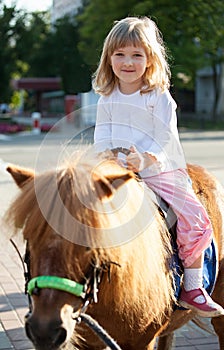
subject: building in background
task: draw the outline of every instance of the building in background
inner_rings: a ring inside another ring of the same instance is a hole
[[[77,14],[78,10],[82,5],[82,1],[80,0],[53,0],[51,11],[51,19],[52,23],[56,22],[57,20],[58,19],[63,17],[66,15],[70,15],[72,16]]]
[[[195,103],[196,101],[195,109],[197,113],[205,115],[203,117],[211,118],[214,106],[215,98],[214,73],[211,67],[205,67],[205,68],[198,70],[196,77],[196,81],[195,92],[196,96]],[[224,116],[224,64],[222,63],[216,66],[217,72],[217,79],[219,83],[219,96],[217,104],[217,108],[216,112],[218,116],[219,115]]]

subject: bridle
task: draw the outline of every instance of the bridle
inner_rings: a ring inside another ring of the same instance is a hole
[[[108,271],[108,278],[110,281],[110,264],[107,268],[105,263],[101,266],[95,263],[91,265],[91,267],[88,273],[88,277],[85,278],[85,283],[81,284],[75,281],[65,278],[54,276],[48,276],[44,275],[35,277],[26,282],[25,284],[27,287],[24,293],[28,294],[29,306],[29,311],[26,317],[29,317],[32,313],[32,303],[31,296],[40,294],[41,289],[53,289],[58,290],[69,293],[78,297],[82,299],[82,307],[78,311],[74,310],[72,316],[72,318],[79,321],[79,315],[86,311],[88,306],[92,303],[97,303],[98,299],[97,295],[99,290],[99,286],[104,272]]]
[[[86,310],[91,303],[98,303],[98,296],[99,286],[103,276],[106,272],[110,283],[110,269],[112,264],[121,267],[118,263],[110,261],[104,263],[92,262],[90,269],[85,279],[85,283],[81,284],[75,281],[65,278],[54,276],[38,276],[31,279],[30,264],[30,254],[27,244],[26,249],[25,258],[23,259],[17,246],[11,238],[10,241],[14,247],[22,263],[25,281],[25,293],[28,297],[28,304],[29,310],[25,317],[25,320],[29,318],[33,310],[32,300],[31,298],[33,294],[38,296],[41,290],[47,288],[63,291],[74,295],[82,299],[82,307],[78,310],[73,311],[72,317],[78,324],[82,321],[92,329],[99,337],[103,342],[113,350],[122,350],[119,346],[101,326],[91,316],[86,314]]]
[[[27,288],[28,294],[31,295],[38,295],[40,289],[44,289],[47,288],[61,290],[82,298],[85,296],[85,285],[80,284],[74,281],[68,279],[55,276],[47,276],[43,275],[45,276],[40,276],[32,278],[28,283]]]
[[[108,276],[108,280],[110,283],[110,272],[111,264],[115,265],[120,266],[120,265],[114,262],[110,262],[100,263],[95,260],[91,262],[89,270],[86,274],[83,284],[77,282],[71,279],[48,275],[49,276],[43,275],[31,278],[30,265],[30,255],[29,250],[27,245],[25,257],[23,264],[23,267],[26,268],[24,272],[25,282],[25,292],[29,297],[29,313],[32,313],[32,302],[30,303],[32,294],[39,296],[41,289],[47,289],[45,288],[58,290],[66,292],[76,296],[82,299],[82,304],[86,311],[86,309],[89,304],[98,302],[98,296],[99,286],[101,282],[103,276],[106,272]]]

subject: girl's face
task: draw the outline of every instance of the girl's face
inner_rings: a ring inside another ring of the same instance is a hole
[[[111,57],[111,62],[112,70],[119,80],[120,87],[120,91],[125,94],[129,94],[133,93],[138,90],[142,87],[143,80],[143,76],[147,67],[149,66],[146,53],[143,47],[127,46],[115,50]]]

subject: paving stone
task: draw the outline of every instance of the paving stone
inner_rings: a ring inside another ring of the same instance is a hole
[[[3,328],[1,322],[0,324],[0,350],[13,349],[13,347]]]

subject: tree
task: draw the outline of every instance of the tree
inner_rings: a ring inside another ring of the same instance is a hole
[[[16,30],[17,24],[16,15],[17,15],[15,7],[6,8],[8,7],[2,5],[0,1],[0,41],[1,45],[0,56],[0,102],[9,102],[11,93],[11,90],[9,82],[10,80],[12,71],[15,69],[15,57],[14,42],[13,38]]]
[[[149,16],[155,21],[163,34],[170,58],[171,67],[174,85],[181,88],[194,89],[195,77],[197,70],[208,65],[213,67],[214,73],[214,82],[216,94],[214,109],[215,112],[220,92],[220,83],[217,78],[216,69],[224,60],[223,47],[224,49],[224,0],[186,0],[182,3],[175,0],[149,0],[141,1],[133,0],[128,3],[124,0],[119,0],[115,9],[113,0],[108,0],[105,7],[103,0],[90,0],[85,7],[84,11],[79,20],[81,25],[80,31],[81,37],[80,47],[87,60],[95,70],[99,58],[104,38],[111,27],[113,21],[129,15]]]
[[[79,36],[77,28],[77,22],[72,18],[66,16],[62,18],[55,23],[51,36],[51,52],[53,60],[59,76],[61,76],[62,80],[63,88],[66,93],[76,94],[76,93],[89,91],[91,88],[91,74],[89,66],[84,60],[78,49]],[[45,44],[49,44],[47,40]]]
[[[84,57],[86,63],[91,67],[92,71],[94,71],[99,60],[102,48],[103,42],[107,33],[109,32],[114,21],[122,18],[128,15],[130,10],[137,2],[136,0],[129,0],[128,5],[126,0],[108,0],[105,7],[105,0],[92,0],[87,2],[84,7],[83,11],[77,18],[79,26],[80,37],[79,48]]]
[[[43,18],[45,13],[28,14],[20,10],[16,10],[15,7],[6,7],[5,5],[1,7],[1,0],[0,1],[0,40],[1,44],[0,59],[0,100],[10,102],[12,95],[12,90],[10,82],[12,78],[19,78],[22,76],[32,75],[32,65],[36,54],[40,48],[41,37],[46,33],[47,25]]]
[[[43,50],[43,46],[48,37],[50,30],[50,18],[48,12],[35,12],[27,14],[21,12],[20,17],[18,22],[19,28],[16,34],[16,49],[18,60],[27,63],[27,70],[22,72],[23,77],[30,76],[45,76],[47,58],[42,67],[39,64],[39,57],[46,53]]]
[[[20,59],[24,61],[28,64],[28,68],[24,75],[25,76],[46,77],[61,77],[62,81],[62,87],[65,93],[77,93],[87,91],[89,91],[91,87],[91,83],[90,79],[91,75],[89,68],[84,62],[77,48],[79,37],[75,20],[65,16],[65,17],[58,20],[54,25],[50,25],[50,18],[48,13],[36,12],[29,15],[29,19],[21,35],[23,40],[18,41],[17,50],[20,54]]]
[[[0,1],[0,40],[1,44],[0,59],[0,101],[9,102],[11,98],[12,92],[10,82],[12,78],[29,77],[61,77],[63,88],[66,93],[76,93],[89,91],[91,87],[91,73],[88,66],[84,61],[78,50],[78,46],[79,36],[77,28],[77,23],[74,18],[65,17],[59,20],[52,26],[50,22],[50,14],[47,12],[39,12],[27,13],[21,10],[15,10],[15,7],[8,8],[5,6],[1,6],[1,0]]]
[[[224,2],[221,0],[215,0],[211,2],[210,0],[187,0],[183,3],[176,2],[175,0],[158,0],[156,3],[152,1],[144,1],[136,5],[134,9],[138,14],[142,14],[143,12],[150,13],[157,19],[159,27],[164,34],[165,39],[172,55],[174,58],[174,64],[171,66],[175,85],[181,87],[194,88],[195,79],[195,75],[198,69],[207,66],[211,66],[213,70],[215,98],[213,109],[213,118],[216,119],[216,115],[217,106],[221,93],[221,89],[217,69],[224,60],[223,50],[224,46]]]

